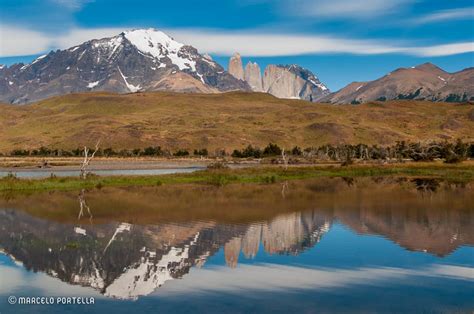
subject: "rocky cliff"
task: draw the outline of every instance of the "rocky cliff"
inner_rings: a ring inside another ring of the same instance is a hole
[[[253,91],[259,92],[263,92],[264,91],[263,87],[263,83],[261,74],[261,70],[258,64],[253,62],[248,62],[245,68],[244,74],[244,78],[247,83],[249,84]]]
[[[244,80],[244,74],[243,65],[240,54],[236,53],[230,58],[228,68],[229,73],[239,80]]]
[[[329,94],[329,89],[323,84],[319,80],[315,75],[308,70],[296,65],[268,65],[265,70],[263,80],[263,87],[265,91],[279,98],[301,99],[311,101],[316,101]]]
[[[256,92],[265,92],[273,95],[279,98],[308,100],[314,102],[328,95],[330,91],[312,72],[297,65],[268,65],[265,69],[263,77],[259,65],[254,62],[248,62],[243,71],[242,62],[240,54],[236,53],[229,59],[229,73],[233,75],[237,79],[246,81],[252,90]]]

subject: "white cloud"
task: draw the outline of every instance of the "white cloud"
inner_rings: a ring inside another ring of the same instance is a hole
[[[446,10],[439,11],[423,16],[417,18],[413,20],[413,24],[423,24],[432,23],[450,20],[474,19],[474,7],[468,7],[466,8],[462,8]]]
[[[81,9],[85,4],[95,1],[93,0],[49,0],[54,4],[56,4],[71,10],[77,10]]]
[[[158,292],[160,296],[171,295],[218,293],[228,293],[246,291],[293,291],[297,289],[309,289],[313,290],[326,289],[332,289],[359,285],[382,286],[395,281],[413,281],[424,282],[418,277],[447,278],[472,282],[474,278],[472,268],[460,266],[442,265],[435,265],[419,269],[412,269],[381,267],[348,269],[332,268],[310,268],[270,264],[247,265],[243,264],[234,269],[220,266],[195,270],[178,282],[170,282],[163,286]]]
[[[294,14],[303,16],[326,17],[342,17],[356,19],[379,16],[391,14],[401,10],[404,6],[413,2],[413,0],[294,0],[288,1],[284,7],[286,11]]]
[[[283,56],[307,54],[330,53],[376,54],[394,52],[396,48],[386,45],[366,40],[355,40],[325,36],[293,34],[275,34],[252,32],[226,32],[207,30],[183,30],[171,29],[168,32],[180,41],[191,44],[198,48],[199,50],[219,55],[230,55],[237,51],[246,56]]]
[[[285,56],[311,54],[321,54],[342,53],[364,55],[386,54],[395,53],[429,57],[453,55],[470,52],[474,52],[474,43],[466,42],[427,46],[413,46],[390,44],[384,41],[350,39],[328,36],[292,34],[273,34],[249,31],[243,32],[227,32],[207,30],[171,29],[167,31],[177,39],[185,43],[193,45],[201,51],[212,54],[228,56],[237,51],[246,56]]]
[[[4,25],[0,25],[0,57],[9,56],[18,56],[39,54],[47,50],[50,44],[50,39],[48,36],[36,31],[16,27],[12,27]]]
[[[465,43],[460,43],[439,45],[424,47],[408,48],[404,49],[405,53],[421,56],[427,57],[431,57],[446,56],[464,53],[469,52],[474,52],[474,42],[467,42]]]
[[[333,18],[364,19],[392,14],[402,11],[417,0],[240,0],[243,5],[267,3],[274,4],[281,15],[299,16],[325,18]]]
[[[202,52],[225,56],[230,55],[237,51],[246,56],[286,56],[310,54],[324,54],[341,53],[365,55],[385,54],[396,53],[430,57],[452,55],[474,51],[474,43],[468,42],[454,43],[430,46],[418,46],[402,45],[392,40],[390,44],[384,41],[357,39],[350,39],[332,36],[299,34],[284,34],[270,33],[256,30],[252,31],[228,31],[193,29],[163,29],[177,40],[194,46]],[[110,28],[88,29],[75,28],[64,34],[52,35],[15,27],[0,25],[0,57],[30,55],[42,53],[50,49],[64,49],[77,45],[90,39],[108,37],[116,35],[128,28]]]

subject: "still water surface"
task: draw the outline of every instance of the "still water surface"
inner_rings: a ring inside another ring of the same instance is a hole
[[[0,198],[0,313],[114,313],[265,312],[302,312],[471,313],[474,307],[474,186],[426,180],[382,178],[342,179],[336,178],[261,185],[230,185],[222,187],[195,185],[136,188],[111,188],[78,192],[55,192],[20,195],[4,194]],[[80,296],[95,297],[95,305],[52,306],[48,305],[9,305],[6,299],[10,296]]]
[[[138,175],[160,175],[180,173],[188,173],[205,169],[205,167],[179,167],[177,168],[149,169],[97,169],[93,170],[94,174],[102,176],[116,176],[121,175],[125,176]],[[51,176],[64,177],[77,177],[81,174],[79,170],[67,170],[45,169],[36,169],[34,170],[22,170],[4,171],[0,171],[0,178],[12,174],[19,178],[47,178]]]

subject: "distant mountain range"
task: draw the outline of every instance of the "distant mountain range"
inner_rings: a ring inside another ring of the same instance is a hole
[[[318,100],[320,101],[341,104],[345,104],[349,103],[356,104],[371,101],[399,100],[407,99],[454,102],[474,101],[474,68],[470,68],[454,73],[449,73],[430,63],[426,63],[415,67],[407,68],[400,68],[376,80],[367,82],[354,82],[340,90]]]
[[[195,93],[217,93],[231,91],[245,91],[266,92],[280,98],[301,99],[316,102],[326,102],[338,104],[357,103],[379,100],[409,99],[454,102],[474,101],[474,69],[470,68],[451,74],[429,63],[415,67],[398,69],[377,80],[369,82],[355,82],[334,93],[330,93],[329,89],[312,72],[297,65],[267,65],[263,75],[257,63],[250,62],[243,68],[241,57],[237,53],[230,59],[228,72],[208,55],[202,55],[194,47],[177,42],[163,32],[153,29],[140,29],[125,32],[113,37],[92,40],[65,50],[52,51],[48,54],[39,57],[30,64],[15,64],[9,67],[0,65],[0,102],[15,104],[30,103],[53,96],[86,91],[108,91],[118,93],[127,93],[151,91],[169,91]]]

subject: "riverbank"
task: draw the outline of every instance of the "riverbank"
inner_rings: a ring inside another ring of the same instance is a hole
[[[449,165],[438,162],[430,163],[411,163],[380,165],[354,165],[346,167],[338,166],[296,166],[285,169],[280,166],[265,166],[237,169],[208,169],[189,173],[171,174],[155,176],[103,176],[91,175],[87,180],[82,180],[77,177],[54,177],[43,179],[21,179],[14,177],[7,177],[0,179],[0,191],[25,191],[48,190],[75,190],[97,188],[112,186],[153,186],[165,184],[185,184],[194,183],[198,184],[223,185],[235,183],[272,183],[293,180],[323,177],[344,177],[348,178],[363,177],[394,176],[434,178],[456,182],[467,182],[474,181],[474,162],[469,162],[453,165]]]

